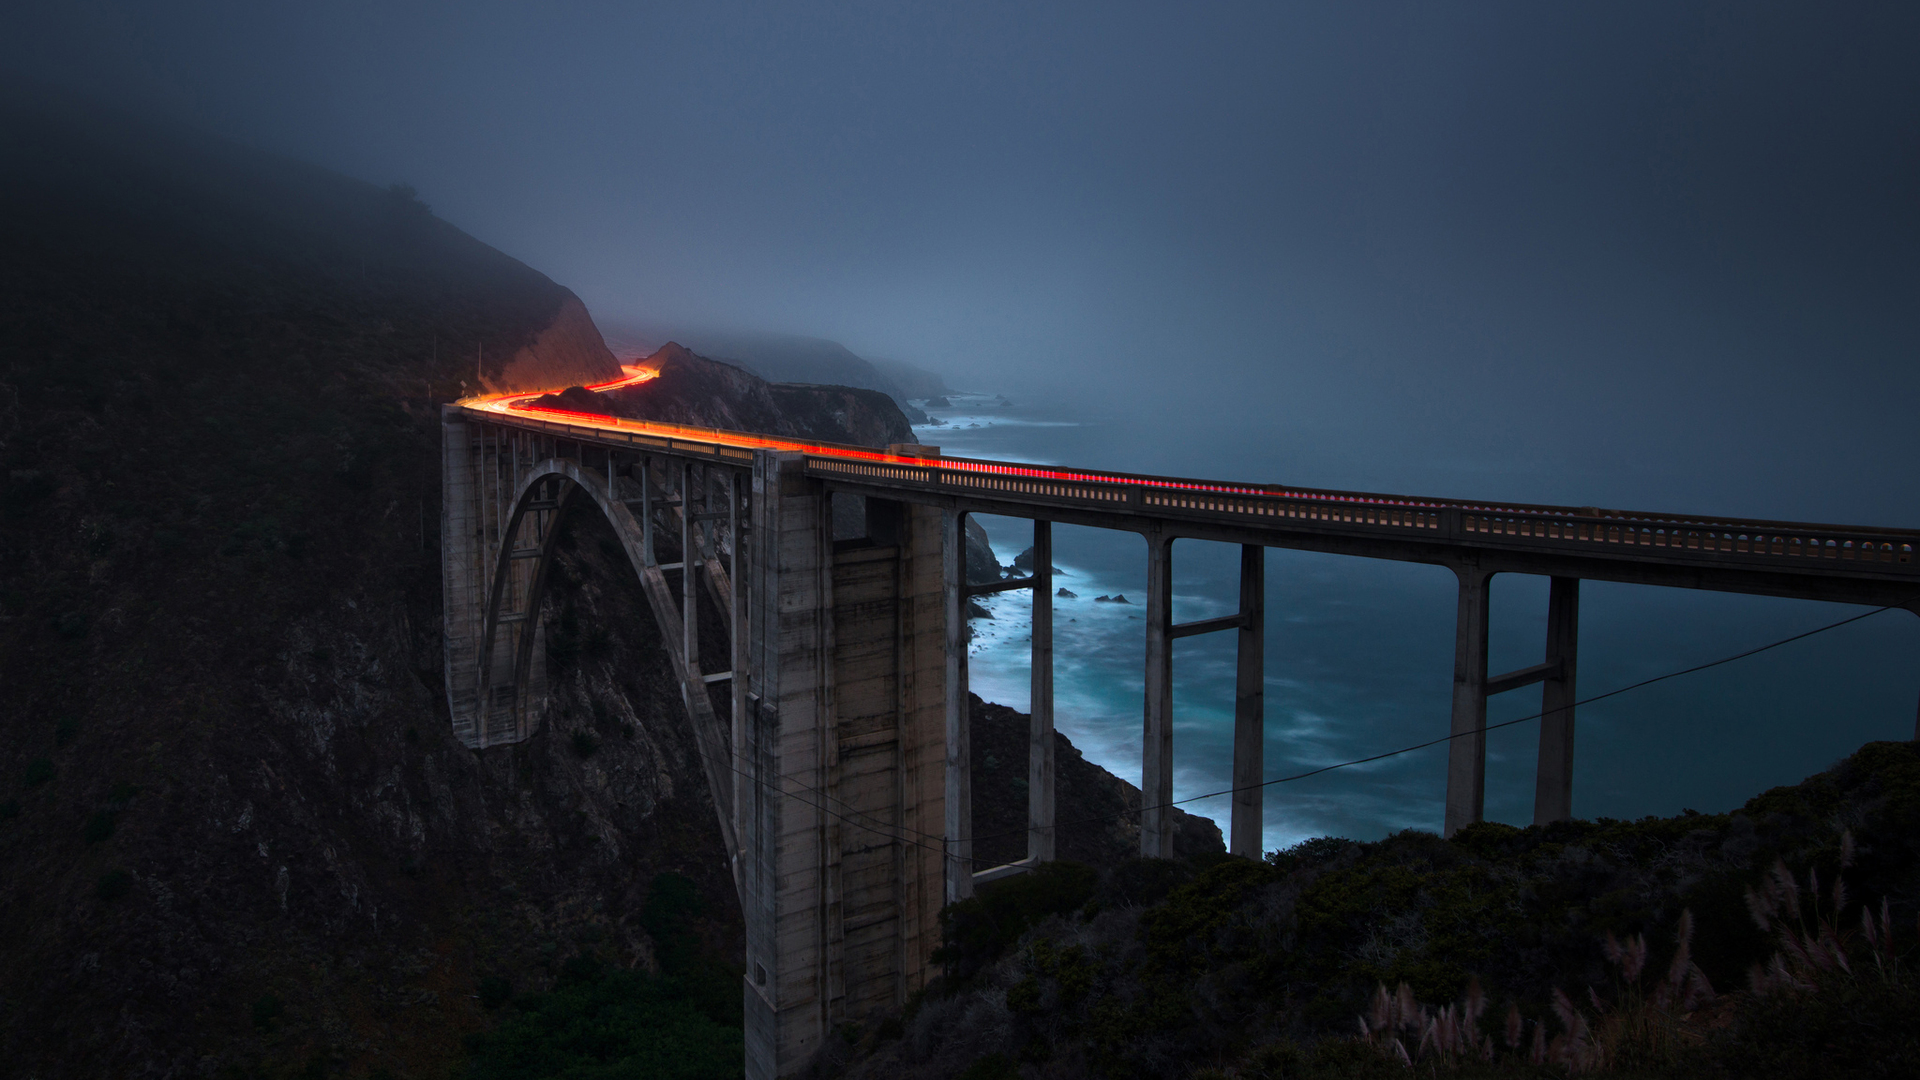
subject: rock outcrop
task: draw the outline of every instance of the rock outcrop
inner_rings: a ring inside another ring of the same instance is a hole
[[[612,322],[612,336],[626,351],[621,355],[638,356],[672,339],[696,352],[748,370],[773,383],[795,383],[842,386],[879,391],[890,397],[915,423],[924,422],[924,415],[910,405],[909,400],[948,392],[940,376],[901,361],[865,359],[836,341],[787,334],[759,333],[693,328],[670,328],[651,324]]]
[[[976,517],[970,515],[966,522],[966,576],[969,584],[987,584],[1003,580],[1005,576],[1005,567],[998,563],[987,533]]]
[[[699,884],[716,949],[737,951],[737,904],[681,705],[636,582],[611,572],[590,518],[572,524],[546,618],[556,645],[553,710],[530,742],[473,753],[451,737],[440,671],[439,404],[531,371],[559,386],[604,376],[604,348],[570,291],[432,216],[418,199],[186,131],[102,113],[0,99],[0,423],[0,891],[0,1057],[9,1076],[448,1075],[464,1059],[463,1035],[490,1025],[481,982],[538,992],[583,951],[624,967],[654,963],[639,913],[654,872],[673,869]]]
[[[981,868],[1012,862],[1026,856],[1028,770],[1030,742],[1030,715],[971,696],[974,857]],[[1057,856],[1095,866],[1115,866],[1139,855],[1141,794],[1139,788],[1089,761],[1062,732],[1055,730]],[[1225,851],[1221,830],[1212,820],[1191,815],[1175,806],[1174,854],[1181,858]]]
[[[514,352],[497,374],[488,380],[497,391],[525,391],[577,384],[597,384],[616,380],[622,376],[621,367],[607,347],[584,304],[569,291],[562,299],[552,319],[531,341]]]
[[[898,406],[884,393],[845,386],[771,383],[738,366],[705,358],[671,341],[638,364],[655,368],[659,374],[654,380],[600,394],[614,414],[634,418],[758,432],[806,439],[879,447],[913,440],[912,430]]]
[[[878,391],[854,387],[787,383],[775,383],[770,388],[779,409],[797,428],[822,432],[835,431],[846,432],[837,441],[881,448],[894,443],[911,443],[915,440],[905,412],[893,399]]]

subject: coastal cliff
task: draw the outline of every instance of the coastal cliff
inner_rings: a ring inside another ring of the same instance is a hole
[[[890,444],[913,442],[913,433],[904,414],[885,393],[848,386],[769,382],[738,366],[703,357],[671,341],[637,364],[658,370],[656,379],[602,394],[616,415],[883,448]]]
[[[689,918],[717,963],[738,950],[734,893],[680,704],[637,583],[599,571],[591,528],[573,538],[547,618],[560,645],[552,711],[529,742],[475,754],[451,737],[440,670],[439,405],[491,385],[602,380],[612,360],[573,293],[436,218],[410,188],[375,186],[167,125],[65,105],[0,100],[0,387],[0,1054],[9,1073],[36,1077],[330,1075],[444,1076],[467,1058],[464,1037],[492,1026],[501,997],[547,989],[576,956],[645,972],[659,966],[660,944],[639,918],[660,874],[692,884],[701,914]]]
[[[1011,863],[1027,856],[1030,715],[970,694],[972,770],[974,857],[982,867]],[[1136,858],[1139,853],[1141,790],[1088,760],[1066,735],[1054,732],[1056,792],[1056,857],[1096,867],[1114,867]],[[1172,806],[1175,858],[1187,859],[1225,853],[1222,832],[1216,823]]]
[[[568,291],[550,321],[527,344],[517,349],[487,382],[497,392],[538,390],[571,384],[595,384],[619,379],[623,371],[606,345],[583,303]]]
[[[0,972],[0,1057],[23,1076],[444,1076],[475,1063],[467,1038],[501,1030],[584,971],[673,978],[688,1030],[737,1031],[740,913],[690,731],[649,609],[606,524],[588,513],[566,519],[542,617],[549,643],[550,709],[527,742],[473,752],[452,738],[442,677],[439,545],[440,405],[483,389],[604,382],[612,356],[572,292],[441,220],[405,185],[382,188],[157,122],[7,98],[0,108],[0,448]],[[847,388],[773,385],[729,366],[663,349],[661,379],[620,405],[661,418],[873,445],[912,437],[885,396]]]
[[[610,323],[609,343],[617,343],[624,356],[644,355],[669,341],[679,342],[698,354],[746,369],[771,382],[842,386],[883,392],[916,422],[925,421],[908,399],[932,397],[950,392],[939,375],[900,361],[862,358],[838,342],[790,334],[758,333],[621,321]]]

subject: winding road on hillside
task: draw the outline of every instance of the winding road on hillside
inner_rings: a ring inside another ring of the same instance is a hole
[[[1920,596],[1920,565],[1913,561],[1920,530],[1514,503],[1499,503],[1157,476],[940,456],[936,448],[898,445],[886,451],[537,406],[541,392],[521,392],[466,399],[456,404],[507,423],[570,431],[597,443],[664,439],[719,448],[802,453],[811,467],[842,481],[872,486],[960,486],[971,495],[1025,502],[1064,500],[1058,520],[1113,527],[1127,511],[1291,531],[1355,533],[1365,551],[1348,544],[1286,543],[1273,545],[1430,562],[1434,544],[1604,559],[1617,571],[1581,575],[1616,580],[1763,594],[1906,606]],[[620,380],[585,387],[597,393],[644,384],[659,374],[645,366],[626,366]],[[1376,548],[1366,538],[1414,540],[1424,554]],[[1768,581],[1782,573],[1794,578],[1815,577],[1836,585],[1809,590],[1803,582]],[[1653,569],[1660,566],[1685,570],[1680,578]],[[1709,568],[1743,571],[1730,575],[1697,572]],[[1893,593],[1870,584],[1900,581]],[[1866,588],[1847,588],[1839,580],[1859,580]]]

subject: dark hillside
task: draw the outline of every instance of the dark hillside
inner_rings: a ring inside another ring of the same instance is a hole
[[[971,694],[974,856],[981,868],[1017,861],[1027,854],[1028,774],[1030,747],[1030,716]],[[1125,862],[1139,853],[1139,788],[1087,760],[1065,735],[1055,730],[1056,853],[1058,858],[1095,866],[1112,866]],[[1174,807],[1175,853],[1188,858],[1226,851],[1221,832],[1217,824]]]
[[[476,988],[485,977],[536,990],[582,949],[621,965],[648,963],[654,944],[634,921],[653,872],[678,868],[707,891],[721,947],[732,898],[704,790],[700,790],[647,618],[588,639],[556,690],[556,720],[528,744],[474,755],[450,740],[440,680],[437,405],[475,386],[565,371],[558,384],[602,378],[611,359],[568,290],[434,218],[416,198],[179,130],[71,107],[31,107],[15,96],[0,106],[0,738],[0,1050],[13,1074],[38,1076],[323,1074],[441,1076],[461,1054],[461,1036],[489,1022]],[[614,584],[575,604],[641,606]]]
[[[33,105],[17,94],[0,100],[0,831],[0,1073],[28,1076],[449,1076],[474,1050],[483,1075],[513,1076],[549,1035],[596,1011],[628,1025],[608,1047],[655,1047],[738,1026],[739,915],[709,800],[649,609],[602,520],[570,516],[543,615],[550,645],[551,709],[530,741],[475,754],[451,739],[441,678],[438,406],[482,385],[543,388],[604,380],[613,362],[585,310],[564,287],[435,218],[409,190],[381,188],[168,126],[66,106]],[[741,420],[810,439],[895,442],[905,420],[882,396],[830,387],[774,388],[746,386],[683,398],[673,419],[709,426]]]
[[[837,342],[796,335],[627,324],[616,324],[613,332],[624,341],[654,343],[679,342],[704,357],[710,357],[747,370],[768,381],[850,386],[882,391],[899,401],[904,399],[897,386],[874,365]]]
[[[1324,837],[1255,862],[1221,856],[1120,866],[1101,875],[1058,873],[1045,888],[1013,878],[948,911],[947,986],[923,999],[903,1025],[870,1034],[845,1074],[856,1077],[1392,1077],[1417,1076],[1907,1077],[1920,1071],[1920,743],[1871,743],[1830,771],[1759,796],[1730,814],[1564,823],[1546,827],[1472,826],[1450,841],[1412,831],[1369,844]]]

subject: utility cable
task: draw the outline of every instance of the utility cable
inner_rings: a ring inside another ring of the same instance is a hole
[[[1206,799],[1300,780],[1331,771],[1395,757],[1468,736],[1509,727],[1543,718],[1548,713],[1544,711],[1465,732],[1455,733],[1382,753],[1332,764],[1251,785],[1228,788],[1152,806],[1054,824],[1055,829],[1120,820],[1154,809],[1164,809]],[[877,836],[954,858],[946,846],[961,839],[976,841],[995,839],[1026,833],[1029,829],[1010,830],[949,840],[915,829],[906,830],[943,841],[939,845],[924,843],[881,826],[863,823],[830,807],[801,797],[797,792],[780,790],[779,781],[791,782],[822,798],[846,806],[845,802],[791,774],[777,774],[770,779],[751,775],[731,763],[730,754],[718,757],[734,773],[754,783]],[[1669,672],[1575,701],[1569,709],[1597,702],[1657,683],[1714,668],[1815,636],[1906,605],[1898,604],[1881,607],[1714,660]],[[978,864],[987,860],[968,857],[967,862]],[[854,815],[867,817],[862,811],[849,807]],[[1907,602],[1920,601],[1920,595]],[[695,736],[704,745],[706,739]]]
[[[1440,737],[1390,751],[1328,765],[1253,785],[1236,786],[1136,810],[1056,824],[1055,828],[1115,820],[1151,809],[1162,809],[1202,800],[1304,779],[1327,772],[1386,759],[1455,740],[1543,718],[1548,713],[1543,712]],[[1920,595],[1902,603],[1881,607],[1728,656],[1650,678],[1573,702],[1568,709],[1600,701],[1660,682],[1706,670],[1749,657],[1920,601]],[[1014,834],[1011,830],[968,839],[992,839]]]

